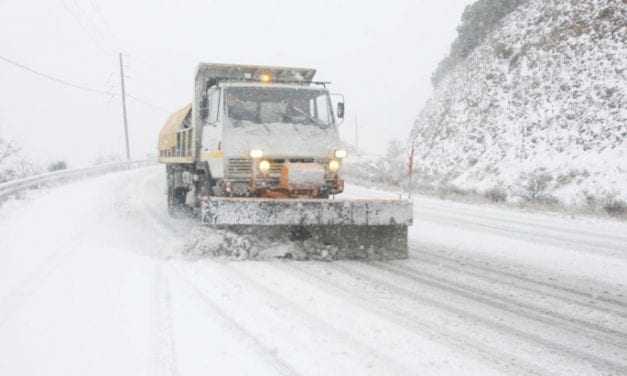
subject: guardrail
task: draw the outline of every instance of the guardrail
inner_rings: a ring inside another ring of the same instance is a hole
[[[46,184],[68,182],[94,176],[102,175],[107,173],[133,169],[137,168],[146,167],[157,163],[153,160],[146,160],[142,161],[118,162],[104,164],[96,166],[77,169],[63,170],[37,175],[0,184],[0,201],[11,195],[27,189],[36,188]]]

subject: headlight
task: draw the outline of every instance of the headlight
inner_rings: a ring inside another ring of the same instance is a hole
[[[266,160],[264,160],[259,163],[259,170],[263,173],[267,173],[270,169],[270,162]]]
[[[342,159],[346,158],[347,154],[347,151],[342,149],[335,151],[335,157],[338,159]]]
[[[254,149],[250,151],[250,157],[254,159],[258,159],[264,156],[262,150],[256,149]]]
[[[328,167],[331,172],[336,172],[338,171],[340,167],[340,163],[336,160],[331,160],[329,163]]]
[[[270,74],[264,73],[259,76],[260,81],[264,83],[268,83],[272,81],[272,76]]]

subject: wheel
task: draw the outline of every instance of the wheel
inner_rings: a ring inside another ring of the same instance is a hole
[[[220,180],[214,180],[213,178],[212,183],[210,190],[211,194],[210,195],[217,197],[222,197],[226,195],[225,185],[223,180],[219,179]]]
[[[187,188],[175,188],[174,170],[168,166],[167,171],[167,203],[168,213],[173,216],[177,215],[185,210],[185,200],[187,192]]]

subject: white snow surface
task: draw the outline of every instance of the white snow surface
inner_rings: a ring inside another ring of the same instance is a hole
[[[189,258],[180,253],[181,246],[196,224],[192,219],[172,219],[166,214],[164,188],[165,176],[163,166],[106,175],[50,189],[31,191],[22,199],[5,202],[0,208],[0,375],[342,375],[347,374],[372,375],[576,375],[627,374],[627,225],[623,222],[542,214],[451,202],[415,197],[415,222],[410,231],[410,259],[390,262],[237,261],[214,258]],[[346,196],[382,198],[393,194],[349,185]]]
[[[627,64],[627,7],[622,0],[529,0],[503,20],[502,24],[470,56],[447,75],[416,120],[412,135],[416,145],[416,165],[419,179],[452,185],[464,190],[474,190],[482,193],[495,189],[501,190],[513,201],[522,198],[557,200],[565,206],[584,206],[606,201],[621,200],[627,203],[627,84],[625,68]]]

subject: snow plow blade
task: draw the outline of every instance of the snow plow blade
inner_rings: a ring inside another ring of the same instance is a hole
[[[400,259],[408,257],[407,228],[413,222],[413,208],[411,202],[402,200],[346,200],[235,198],[213,198],[202,205],[201,216],[203,224],[214,227],[249,233],[257,229],[256,233],[266,236],[266,234],[288,234],[290,240],[310,244],[316,244],[321,247],[332,247],[333,259]]]

